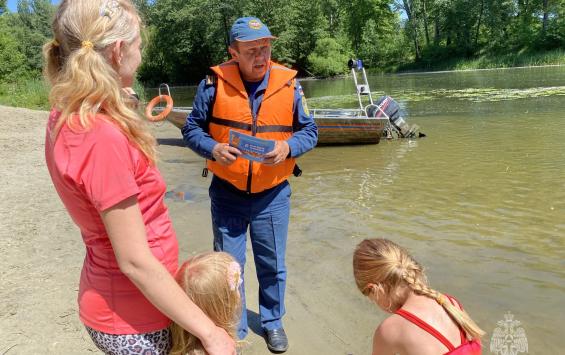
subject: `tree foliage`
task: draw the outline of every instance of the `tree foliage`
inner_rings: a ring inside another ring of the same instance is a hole
[[[11,82],[26,74],[26,59],[23,53],[20,52],[17,40],[10,32],[5,16],[0,16],[0,64],[0,82]]]
[[[231,3],[220,0],[161,0],[155,2],[152,9],[149,30],[150,34],[143,66],[140,73],[143,81],[155,83],[159,81],[165,81],[177,83],[188,83],[203,76],[210,64],[221,62],[227,58],[227,34],[232,22],[237,18],[237,8]]]
[[[7,12],[7,0],[0,0],[0,15],[5,14],[3,13]]]
[[[317,41],[315,49],[308,57],[309,64],[312,71],[323,77],[328,77],[343,74],[347,71],[347,62],[351,55],[346,51],[343,50],[344,46],[340,44],[333,38],[322,38]]]
[[[9,14],[8,21],[10,25],[12,34],[16,38],[20,52],[23,53],[26,59],[26,69],[31,75],[39,76],[43,65],[42,56],[42,47],[52,36],[51,24],[55,9],[49,0],[19,0],[17,6],[18,12],[14,14]]]
[[[273,43],[273,58],[306,74],[321,76],[341,73],[341,66],[336,64],[345,54],[363,58],[370,68],[391,68],[410,63],[423,67],[454,58],[472,58],[485,55],[502,56],[521,51],[541,51],[565,47],[565,0],[343,0],[236,0],[225,2],[214,0],[156,0],[152,7],[161,11],[158,15],[154,15],[151,23],[160,31],[169,35],[166,47],[161,39],[155,52],[147,52],[145,66],[150,67],[152,61],[159,60],[164,71],[149,70],[143,79],[160,78],[175,82],[195,82],[201,78],[209,66],[228,58],[225,48],[225,38],[232,21],[239,16],[256,16],[262,19],[279,39]]]
[[[205,75],[209,67],[228,59],[228,36],[231,25],[236,18],[243,16],[255,16],[261,18],[278,38],[273,44],[273,59],[297,70],[302,75],[329,76],[343,73],[348,57],[359,57],[371,68],[384,69],[409,67],[422,68],[432,67],[436,63],[457,58],[507,57],[515,54],[534,53],[565,48],[565,0],[277,0],[132,0],[138,8],[144,23],[144,60],[139,72],[139,79],[149,86],[164,82],[179,84],[195,83]],[[6,10],[6,0],[0,0],[0,82],[20,77],[39,77],[42,65],[41,48],[52,36],[50,27],[55,8],[49,0],[19,0],[16,14]]]

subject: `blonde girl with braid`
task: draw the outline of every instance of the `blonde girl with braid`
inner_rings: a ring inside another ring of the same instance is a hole
[[[195,304],[217,325],[225,330],[232,338],[236,340],[236,329],[241,313],[242,304],[239,290],[242,282],[242,278],[240,266],[230,254],[223,252],[207,252],[188,259],[179,269],[177,276],[177,282]],[[171,328],[172,332],[173,346],[170,355],[207,355],[200,340],[177,324],[173,324]]]
[[[156,164],[155,140],[136,110],[127,88],[131,87],[141,59],[141,22],[137,12],[130,0],[62,0],[58,8],[53,23],[54,39],[44,46],[45,76],[51,85],[50,100],[52,108],[47,125],[45,147],[46,163],[55,188],[72,219],[78,227],[86,248],[78,295],[79,317],[97,347],[106,354],[168,354],[171,347],[171,320],[198,338],[208,354],[235,354],[235,342],[223,328],[219,327],[191,300],[174,279],[178,265],[178,243],[167,209],[163,202],[166,186]]]
[[[385,354],[422,355],[454,354],[459,355],[476,355],[481,354],[480,338],[484,333],[463,309],[456,299],[433,289],[429,286],[422,266],[411,257],[405,249],[386,239],[367,239],[358,244],[353,255],[353,268],[356,284],[360,291],[383,310],[392,315],[384,320],[375,331],[373,339],[373,355]]]

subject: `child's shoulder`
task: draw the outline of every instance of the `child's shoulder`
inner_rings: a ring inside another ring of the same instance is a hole
[[[392,314],[383,321],[381,323],[378,327],[375,332],[385,336],[389,339],[401,338],[406,324],[401,316],[394,314]]]
[[[374,333],[373,341],[374,345],[380,348],[396,348],[400,344],[401,344],[405,334],[406,327],[406,323],[402,321],[401,317],[395,314],[393,314],[384,320],[377,328]]]

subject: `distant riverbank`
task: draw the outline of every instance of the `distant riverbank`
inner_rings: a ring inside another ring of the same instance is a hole
[[[45,81],[41,78],[30,78],[28,79],[23,79],[14,83],[4,83],[0,82],[0,105],[38,110],[49,111],[50,109],[49,98],[49,87]],[[134,88],[139,94],[142,100],[145,101],[143,86],[136,82]]]
[[[565,65],[565,49],[539,53],[521,53],[496,56],[484,56],[469,59],[461,58],[455,58],[443,61],[412,63],[382,69],[372,68],[366,69],[370,74],[385,73],[393,73],[397,74],[457,71],[489,70],[531,67],[545,67]],[[42,78],[33,78],[25,79],[15,83],[0,83],[0,105],[42,110],[49,110],[48,94],[49,88]],[[136,90],[139,94],[144,92],[142,84],[136,84]],[[303,78],[300,80],[311,80],[317,78]]]
[[[492,69],[498,69],[518,67],[537,67],[542,66],[565,65],[565,50],[556,50],[544,52],[522,52],[499,55],[485,55],[472,58],[452,58],[441,60],[425,60],[420,62],[408,63],[403,64],[386,68],[382,70],[371,68],[367,71],[371,73],[378,72],[393,73],[416,72],[454,71],[469,70]]]

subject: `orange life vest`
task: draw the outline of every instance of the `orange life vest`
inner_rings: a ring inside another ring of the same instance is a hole
[[[275,140],[288,140],[293,134],[293,111],[295,80],[296,72],[281,65],[271,62],[268,85],[257,116],[254,121],[247,93],[241,78],[237,62],[229,61],[211,68],[217,76],[216,94],[208,133],[219,143],[229,143],[229,131],[234,130],[264,139]],[[214,161],[207,160],[208,169],[221,179],[227,181],[240,190],[255,193],[274,187],[285,181],[292,174],[295,164],[295,159],[289,158],[274,166],[269,166],[239,157],[231,166],[223,166]]]

